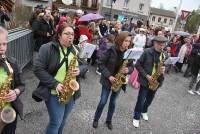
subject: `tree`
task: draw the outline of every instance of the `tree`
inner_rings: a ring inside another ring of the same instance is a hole
[[[191,15],[189,16],[186,22],[185,29],[186,30],[190,32],[191,33],[197,33],[198,28],[200,24],[200,9],[192,11]]]

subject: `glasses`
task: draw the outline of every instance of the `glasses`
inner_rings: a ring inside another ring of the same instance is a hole
[[[71,36],[69,35],[74,36],[74,33],[66,32],[67,33],[62,33],[68,36]]]

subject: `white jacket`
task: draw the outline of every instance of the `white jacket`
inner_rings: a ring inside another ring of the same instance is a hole
[[[138,34],[134,37],[133,41],[134,45],[134,48],[144,48],[144,47],[146,43],[146,36],[143,34],[144,35]]]
[[[178,62],[181,63],[183,63],[187,50],[187,48],[185,44],[183,45],[182,46],[178,54],[179,60]]]

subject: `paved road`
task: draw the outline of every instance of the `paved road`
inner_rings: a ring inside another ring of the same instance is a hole
[[[82,92],[82,97],[76,102],[76,106],[68,119],[68,122],[65,127],[64,134],[132,134],[200,134],[200,96],[191,96],[186,92],[188,85],[189,80],[182,77],[182,74],[178,74],[172,73],[167,75],[163,86],[158,92],[149,110],[149,122],[141,121],[140,128],[135,129],[132,125],[132,113],[136,102],[138,91],[132,89],[128,86],[128,91],[125,95],[122,91],[117,101],[117,106],[115,114],[113,120],[113,124],[114,128],[112,131],[108,130],[104,123],[105,121],[107,109],[107,104],[102,117],[100,120],[98,129],[93,129],[92,124],[93,116],[98,103],[101,90],[100,91],[101,86],[99,83],[99,76],[95,72],[95,68],[91,67],[86,79],[81,80]],[[24,102],[25,121],[19,120],[18,125],[17,134],[44,134],[44,130],[47,124],[48,120],[47,111],[45,107],[44,103],[35,103],[31,97],[31,93],[36,87],[38,81],[35,77],[30,69],[25,69],[23,74],[26,84],[26,90],[21,97]]]

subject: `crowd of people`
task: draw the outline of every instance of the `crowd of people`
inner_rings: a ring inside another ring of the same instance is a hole
[[[138,128],[141,116],[146,122],[148,119],[148,109],[151,104],[158,89],[163,84],[165,73],[169,74],[170,72],[179,73],[183,72],[183,65],[186,64],[187,68],[183,75],[185,77],[192,77],[188,87],[188,93],[200,95],[199,87],[200,83],[198,76],[200,65],[200,37],[196,34],[190,36],[176,35],[172,34],[168,29],[160,27],[156,28],[142,23],[133,24],[131,20],[126,19],[121,22],[114,19],[111,22],[105,19],[85,21],[79,21],[79,17],[88,14],[79,9],[72,15],[67,12],[52,11],[48,6],[44,8],[39,4],[32,14],[29,22],[34,34],[34,49],[38,54],[33,66],[34,73],[40,82],[36,90],[33,91],[33,99],[37,101],[45,101],[49,117],[49,122],[46,130],[46,134],[62,134],[67,118],[74,106],[76,101],[81,95],[80,90],[76,91],[72,91],[70,98],[65,105],[59,103],[60,95],[64,90],[63,81],[65,81],[65,77],[68,73],[78,82],[81,77],[86,78],[89,65],[97,65],[96,73],[101,76],[100,82],[102,86],[100,98],[94,117],[92,126],[98,128],[98,123],[105,105],[110,95],[109,107],[107,113],[106,124],[109,129],[113,130],[112,118],[115,111],[116,101],[120,93],[121,89],[126,93],[126,83],[123,83],[117,91],[112,90],[112,85],[120,80],[115,77],[118,74],[126,76],[132,73],[135,68],[138,72],[138,80],[140,87],[136,104],[133,114],[133,126]],[[24,85],[20,78],[20,75],[12,60],[6,58],[8,62],[13,63],[14,77],[14,86],[10,87],[9,94],[3,97],[6,103],[10,104],[17,110],[17,114],[21,115],[22,107],[17,108],[15,105],[21,106],[18,97],[24,90]],[[129,60],[127,66],[123,66],[126,59],[123,58],[126,50],[131,48],[136,48],[143,49],[143,53],[134,65],[133,60]],[[90,59],[75,59],[77,55],[77,51],[81,52],[81,48],[87,43],[94,44],[97,46]],[[5,55],[7,44],[7,33],[5,29],[0,28],[0,55]],[[7,68],[4,64],[4,60],[0,59],[0,74],[5,75],[4,79],[0,79],[0,85],[3,85],[9,73]],[[5,126],[2,132],[4,134],[15,134],[17,120]],[[170,57],[178,57],[176,64],[164,65],[163,61]],[[73,59],[77,60],[74,68],[69,67]],[[155,88],[151,88],[150,83],[159,83]],[[195,91],[192,89],[196,83]],[[70,89],[73,88],[68,85]]]

